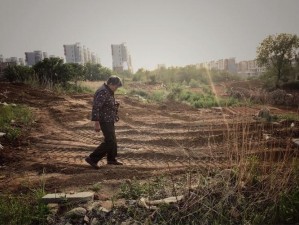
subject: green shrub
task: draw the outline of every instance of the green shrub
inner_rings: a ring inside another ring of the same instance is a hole
[[[158,91],[154,91],[150,96],[150,99],[157,102],[161,102],[165,101],[167,97],[167,93],[165,91],[157,90]]]
[[[128,91],[123,87],[119,88],[118,88],[116,92],[116,94],[122,95],[126,95]]]
[[[128,181],[122,184],[120,188],[120,192],[118,193],[118,197],[128,199],[137,199],[141,197],[147,197],[155,199],[155,198],[159,198],[166,197],[162,194],[166,192],[164,191],[160,191],[164,189],[165,183],[165,182],[163,177],[156,177],[155,179],[147,182],[143,182],[143,183],[135,179]]]
[[[276,221],[278,222],[291,224],[295,223],[299,221],[299,187],[296,187],[298,188],[290,192],[283,193],[281,194],[278,202],[276,205],[275,213]]]
[[[6,133],[6,137],[8,141],[13,142],[17,140],[22,133],[22,127],[26,127],[30,126],[33,121],[33,116],[29,108],[27,107],[18,105],[16,106],[9,104],[11,105],[1,105],[0,108],[0,131]]]
[[[200,86],[198,81],[197,81],[193,79],[191,79],[189,83],[190,87],[193,88],[198,88]]]
[[[35,193],[30,194],[14,196],[10,195],[0,195],[0,224],[11,225],[23,225],[42,224],[46,224],[46,218],[49,213],[48,206],[43,203],[41,199],[43,195]]]

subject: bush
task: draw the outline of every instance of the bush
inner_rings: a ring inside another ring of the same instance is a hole
[[[81,93],[93,93],[94,91],[90,88],[85,86],[72,84],[68,83],[66,85],[62,85],[60,84],[54,85],[53,90],[58,93],[68,93],[72,94]]]
[[[49,214],[49,210],[47,206],[42,202],[41,198],[45,193],[41,190],[33,190],[33,192],[29,194],[23,195],[14,196],[10,195],[0,195],[0,224],[12,225],[19,224],[25,225],[40,224],[47,224],[47,215]]]
[[[22,133],[22,127],[27,128],[33,121],[33,116],[31,112],[27,107],[23,106],[5,105],[1,105],[0,108],[0,131],[6,133],[6,137],[8,141],[13,142],[17,140]]]
[[[150,95],[150,99],[157,102],[161,102],[165,101],[167,97],[167,93],[164,91],[155,91]]]
[[[29,79],[32,75],[33,77],[34,71],[33,69],[26,66],[20,66],[16,65],[18,66],[8,66],[8,67],[4,69],[4,78],[5,78],[10,82],[23,82]]]
[[[191,79],[189,83],[190,87],[193,88],[198,88],[200,86],[198,81],[197,81],[193,79]]]

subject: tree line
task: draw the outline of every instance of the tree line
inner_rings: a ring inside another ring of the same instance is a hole
[[[12,66],[8,66],[4,71],[4,77],[10,82],[16,82],[37,81],[41,85],[50,85],[60,84],[65,85],[71,81],[76,83],[80,80],[87,80],[92,81],[105,80],[112,75],[112,71],[108,68],[104,67],[99,64],[94,64],[88,63],[84,65],[73,63],[64,63],[62,59],[58,58],[46,58],[36,64],[32,67],[17,65]]]
[[[193,86],[197,86],[201,84],[209,84],[212,82],[219,82],[233,80],[239,80],[242,78],[236,74],[233,74],[226,71],[210,70],[203,68],[199,68],[195,65],[190,65],[183,67],[176,67],[162,68],[150,71],[142,69],[139,69],[133,76],[133,81],[141,81],[151,83],[161,82],[165,84],[174,83],[178,83]]]
[[[280,33],[282,34],[270,35],[263,40],[257,48],[257,61],[259,65],[267,68],[266,72],[263,74],[262,78],[268,86],[276,87],[277,88],[290,83],[299,89],[299,37],[294,34]],[[104,67],[99,64],[92,64],[88,63],[83,65],[72,63],[63,63],[63,60],[59,58],[47,58],[32,67],[22,66],[8,66],[4,71],[4,75],[7,80],[11,82],[24,82],[30,80],[34,80],[41,84],[60,84],[65,85],[70,81],[76,82],[80,80],[88,80],[90,81],[105,80],[112,75],[112,71],[108,68]],[[176,67],[162,68],[150,71],[144,69],[140,69],[134,74],[124,72],[120,74],[124,77],[131,77],[133,81],[138,81],[150,83],[178,83],[193,86],[199,86],[202,84],[209,84],[212,82],[222,82],[232,80],[240,80],[241,78],[236,74],[232,74],[226,71],[210,70],[195,67],[197,65],[190,65],[183,67]]]

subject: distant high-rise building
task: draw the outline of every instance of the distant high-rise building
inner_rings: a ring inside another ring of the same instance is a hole
[[[111,45],[112,55],[113,66],[113,70],[117,72],[121,72],[126,71],[133,72],[132,64],[131,59],[129,52],[125,43],[124,43],[117,45],[113,44]]]
[[[25,59],[26,63],[28,66],[32,66],[39,62],[43,60],[45,55],[47,56],[47,53],[45,52],[39,51],[41,50],[37,50],[33,52],[25,52]]]
[[[76,44],[67,45],[63,45],[64,49],[64,53],[65,57],[67,63],[73,63],[84,64],[84,52],[82,47],[80,43],[74,43]]]
[[[17,57],[9,57],[11,58],[7,58],[6,61],[6,62],[15,64],[16,65],[20,64],[19,63],[19,61]]]
[[[4,58],[2,54],[0,56],[0,63],[3,62],[4,62]]]
[[[91,63],[94,64],[99,64],[100,62],[100,61],[96,54],[95,53],[91,53]]]
[[[28,66],[32,66],[35,65],[35,53],[33,52],[25,52],[25,59],[26,63]]]
[[[85,46],[82,47],[80,43],[76,43],[74,44],[68,45],[64,45],[64,52],[65,58],[67,63],[77,63],[82,64],[91,63],[95,64],[100,62],[99,61],[97,58],[97,60],[93,59],[93,53]]]
[[[48,55],[48,53],[47,52],[43,52],[43,59],[48,58],[49,58]]]
[[[236,73],[237,71],[237,66],[235,58],[228,58],[230,59],[225,59],[225,65],[224,70],[229,72],[232,73]]]
[[[19,58],[19,65],[25,66],[23,65],[25,65],[25,63],[23,58]]]

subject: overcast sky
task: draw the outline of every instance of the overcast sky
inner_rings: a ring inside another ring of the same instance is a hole
[[[236,57],[238,61],[255,58],[257,46],[267,35],[284,32],[299,35],[299,0],[0,0],[0,54],[7,58],[13,56],[24,57],[24,51],[42,50],[63,57],[63,44],[70,44],[78,42],[88,47],[100,57],[103,65],[112,68],[111,45],[126,42],[131,54],[133,66],[135,71],[139,68],[153,69],[159,64],[166,64],[166,66],[182,66],[221,58]]]

